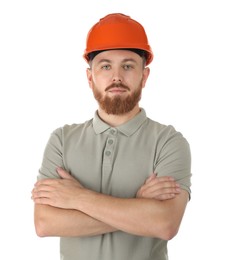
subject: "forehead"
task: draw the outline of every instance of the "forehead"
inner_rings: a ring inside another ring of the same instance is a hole
[[[140,63],[142,62],[142,58],[139,55],[132,51],[126,50],[106,50],[101,52],[94,57],[93,62],[98,63],[103,62],[101,61],[112,62],[120,62],[131,61],[136,63]]]

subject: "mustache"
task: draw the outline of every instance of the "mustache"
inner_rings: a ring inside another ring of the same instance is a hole
[[[127,86],[121,83],[114,83],[110,85],[104,90],[107,91],[108,91],[113,88],[120,88],[130,91],[130,88]]]

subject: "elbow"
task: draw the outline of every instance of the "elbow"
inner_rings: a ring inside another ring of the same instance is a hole
[[[173,239],[177,234],[179,229],[179,225],[177,225],[173,223],[166,223],[166,225],[163,225],[162,229],[161,227],[160,237],[158,237],[164,240],[168,240],[166,241]]]
[[[43,222],[40,220],[36,220],[35,223],[35,227],[36,235],[39,237],[46,237],[47,235],[45,231],[45,228]]]
[[[175,225],[172,223],[164,223],[160,225],[157,225],[156,230],[152,229],[149,235],[151,237],[155,237],[160,239],[165,240],[167,241],[172,239],[177,235],[179,227]]]
[[[43,237],[52,236],[53,230],[52,231],[53,221],[53,215],[51,214],[48,206],[41,205],[37,205],[35,206],[34,215],[34,221],[35,231],[38,237]]]
[[[48,232],[47,225],[44,220],[45,219],[40,218],[39,219],[35,219],[35,231],[38,237],[47,237],[49,235]]]
[[[160,238],[164,240],[171,240],[177,235],[178,231],[178,229],[171,227],[169,228],[168,228],[161,233],[161,237]]]

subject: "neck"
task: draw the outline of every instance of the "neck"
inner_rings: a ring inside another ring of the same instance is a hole
[[[108,124],[113,127],[116,127],[123,124],[128,121],[140,112],[140,110],[139,105],[136,105],[131,111],[125,114],[121,115],[116,115],[108,114],[103,110],[99,107],[98,110],[98,114],[101,119]]]

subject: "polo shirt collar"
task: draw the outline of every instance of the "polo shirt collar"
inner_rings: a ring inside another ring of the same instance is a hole
[[[101,134],[101,133],[106,131],[107,129],[111,128],[110,125],[109,125],[103,121],[101,119],[98,114],[98,111],[96,111],[93,119],[93,127],[96,134]]]
[[[115,127],[118,131],[122,132],[124,135],[129,136],[136,132],[138,128],[142,125],[147,118],[145,110],[142,107],[141,110],[136,116],[125,123],[117,127]],[[98,115],[97,110],[93,119],[93,127],[96,134],[100,134],[103,132],[104,132],[112,127],[103,121],[102,121]]]

